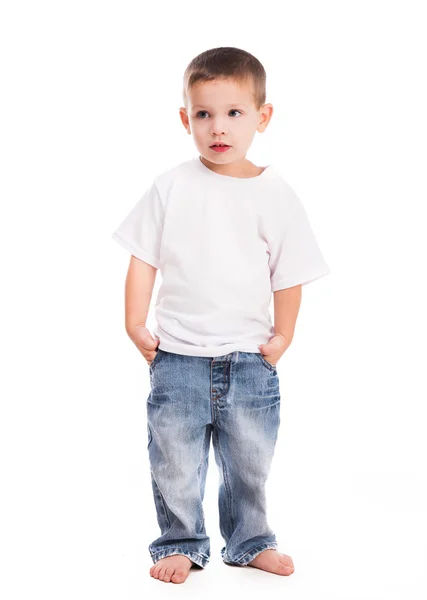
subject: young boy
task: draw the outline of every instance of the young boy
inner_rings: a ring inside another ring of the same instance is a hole
[[[266,73],[260,62],[248,52],[235,48],[222,47],[205,51],[190,62],[184,75],[183,106],[179,113],[186,131],[193,136],[199,155],[156,176],[152,184],[112,236],[132,254],[126,281],[126,331],[149,364],[151,389],[147,402],[147,433],[152,487],[161,535],[148,546],[154,564],[149,574],[164,582],[184,583],[192,566],[206,567],[210,556],[210,540],[204,527],[203,501],[211,435],[220,476],[219,493],[220,532],[226,543],[220,553],[225,564],[248,565],[284,576],[295,571],[291,557],[278,551],[275,535],[267,523],[265,488],[280,424],[280,394],[277,363],[291,343],[301,300],[301,287],[330,272],[317,243],[302,204],[289,185],[272,166],[258,167],[245,158],[255,133],[265,131],[274,108],[265,102]],[[156,327],[154,338],[145,326],[157,269],[162,271],[162,280],[155,306]],[[274,292],[274,328],[268,310]]]

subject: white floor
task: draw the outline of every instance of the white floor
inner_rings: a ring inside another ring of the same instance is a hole
[[[279,491],[269,489],[271,523],[274,527],[279,543],[279,549],[293,558],[295,571],[291,576],[283,577],[248,567],[231,567],[222,563],[220,552],[223,542],[217,531],[215,504],[211,501],[206,501],[206,509],[215,512],[207,517],[208,534],[211,538],[211,561],[204,570],[192,569],[185,583],[179,585],[155,580],[148,575],[152,562],[142,546],[138,546],[138,556],[128,557],[126,568],[129,600],[140,598],[142,593],[161,599],[182,594],[201,594],[205,597],[232,597],[244,593],[245,598],[262,598],[264,594],[289,600],[424,600],[427,596],[427,569],[426,514],[420,503],[423,494],[415,495],[416,477],[410,488],[410,477],[402,477],[401,484],[393,486],[396,491],[401,487],[402,493],[391,496],[390,482],[393,478],[388,474],[377,474],[375,486],[371,475],[345,476],[333,486],[330,482],[316,493],[316,481],[303,485],[305,491],[312,487],[312,493],[299,502],[295,497],[283,504],[294,506],[294,515],[282,510]],[[214,498],[216,489],[214,478],[208,477],[206,493]],[[368,497],[347,484],[350,480],[361,489],[370,489],[374,496]],[[408,503],[405,510],[405,494]]]

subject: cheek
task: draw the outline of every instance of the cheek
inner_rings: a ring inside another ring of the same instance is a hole
[[[239,132],[242,136],[249,137],[251,136],[254,129],[256,129],[256,124],[251,120],[247,118],[236,119],[233,123],[233,129]]]
[[[201,136],[205,135],[207,129],[205,124],[199,120],[190,120],[190,126],[191,130],[195,137]]]

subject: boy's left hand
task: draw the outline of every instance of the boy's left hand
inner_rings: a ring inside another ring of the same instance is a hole
[[[289,346],[291,342],[281,333],[277,333],[271,338],[267,344],[262,344],[258,346],[265,360],[275,366],[280,358],[284,353]]]

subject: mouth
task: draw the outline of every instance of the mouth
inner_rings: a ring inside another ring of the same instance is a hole
[[[213,151],[218,152],[224,152],[228,150],[231,146],[224,144],[214,143],[216,144],[211,145],[210,147]]]

